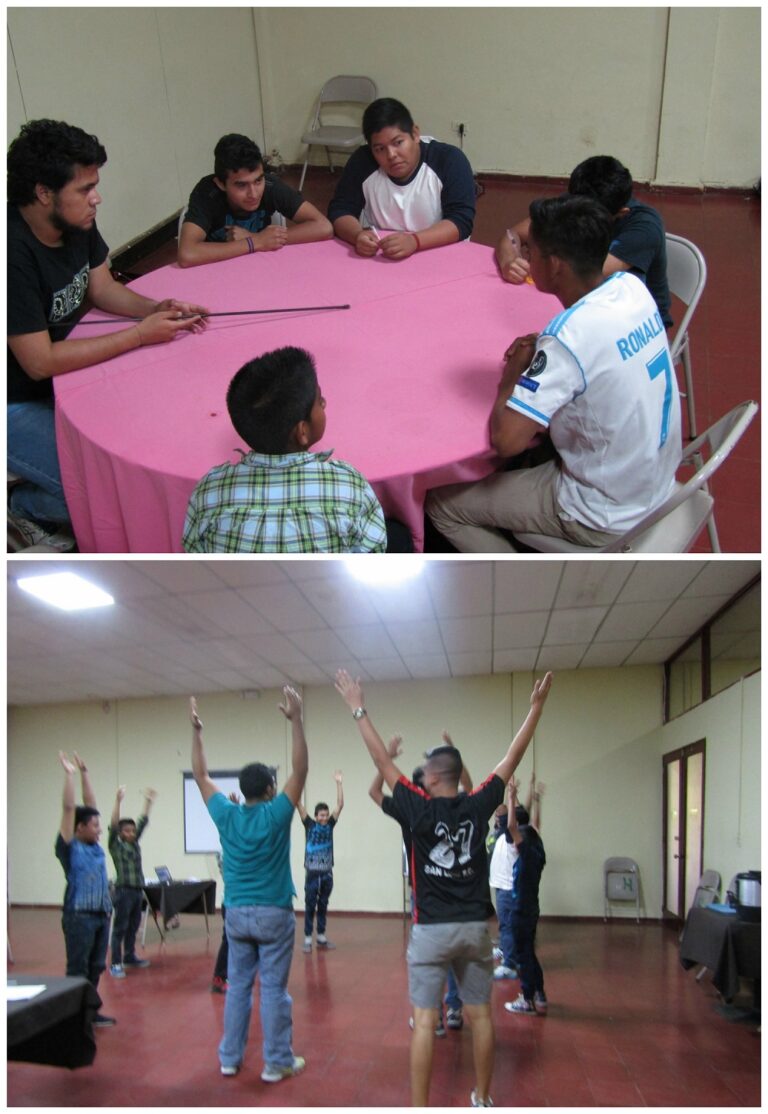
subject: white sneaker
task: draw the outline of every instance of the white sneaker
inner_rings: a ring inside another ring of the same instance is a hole
[[[222,1076],[231,1077],[237,1075],[240,1069],[238,1065],[221,1065],[220,1071]]]
[[[493,1107],[494,1103],[490,1096],[484,1099],[480,1099],[477,1095],[476,1090],[472,1090],[470,1098],[471,1106],[476,1107]]]
[[[310,953],[312,950],[312,936],[305,936],[303,946],[303,953]]]
[[[266,1083],[275,1083],[300,1073],[305,1067],[305,1059],[294,1055],[292,1065],[286,1067],[270,1065],[265,1065],[264,1069],[261,1074],[261,1080]]]
[[[517,979],[519,973],[514,969],[502,964],[501,964],[494,969],[493,976],[494,980],[513,979]]]

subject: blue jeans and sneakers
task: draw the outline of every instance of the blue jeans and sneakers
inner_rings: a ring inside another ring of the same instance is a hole
[[[113,978],[125,978],[125,967],[134,968],[145,968],[150,966],[150,962],[137,956],[135,950],[136,936],[140,925],[144,892],[137,887],[116,886],[114,900],[114,918],[111,943],[111,960],[110,973]]]
[[[518,915],[513,918],[513,929],[517,952],[517,959],[520,974],[521,992],[516,1000],[505,1003],[505,1008],[508,1012],[530,1014],[547,1012],[548,1004],[544,989],[543,971],[535,953],[535,938],[538,919],[538,913],[535,917]]]
[[[7,405],[7,468],[18,480],[11,488],[8,500],[8,528],[9,544],[18,550],[43,543],[65,553],[76,548],[69,526],[69,514],[64,495],[56,446],[53,399],[12,403]]]
[[[317,939],[317,946],[326,950],[332,950],[336,947],[327,940],[325,933],[328,903],[333,887],[333,875],[331,871],[323,872],[313,872],[307,871],[305,882],[305,905],[304,940],[303,951],[307,953],[311,952],[312,942],[313,923],[316,915]]]
[[[518,966],[515,953],[515,944],[513,928],[513,910],[512,890],[498,888],[496,892],[496,901],[500,938],[500,951],[499,962],[494,971],[494,980],[514,979],[518,978]]]
[[[229,949],[228,966],[228,987],[224,1012],[224,1034],[218,1049],[222,1075],[235,1076],[241,1067],[248,1038],[253,1000],[253,986],[257,974],[260,982],[259,1006],[263,1040],[264,1067],[260,1078],[267,1083],[277,1082],[303,1071],[305,1060],[292,1053],[292,1001],[287,989],[295,936],[295,917],[292,910],[269,906],[227,906],[226,916],[226,929]]]

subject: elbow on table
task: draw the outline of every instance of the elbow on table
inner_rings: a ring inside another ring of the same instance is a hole
[[[179,267],[184,269],[196,266],[203,261],[197,258],[192,254],[187,251],[178,250],[177,260]]]
[[[332,239],[334,235],[334,228],[330,221],[326,218],[322,218],[319,224],[317,240],[325,240]]]

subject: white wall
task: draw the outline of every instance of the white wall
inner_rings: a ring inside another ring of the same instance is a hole
[[[662,755],[704,737],[707,743],[705,866],[720,871],[725,883],[740,870],[760,867],[760,674],[746,679],[667,725],[661,725],[661,670],[655,667],[559,672],[535,739],[519,771],[526,785],[534,762],[538,778],[546,783],[542,828],[549,861],[542,880],[542,913],[550,915],[602,916],[602,860],[612,855],[628,855],[640,864],[647,917],[659,916],[662,902]],[[142,845],[145,868],[167,863],[176,877],[217,877],[214,856],[186,856],[183,847],[182,771],[189,768],[190,733],[185,700],[157,699],[10,709],[8,739],[8,826],[10,890],[14,903],[59,904],[65,880],[52,851],[59,820],[63,776],[57,760],[58,749],[78,749],[88,761],[105,829],[118,783],[128,785],[125,813],[137,813],[142,789],[150,783],[160,794]],[[339,910],[382,912],[402,910],[400,839],[398,826],[379,813],[366,794],[375,772],[353,723],[331,686],[305,689],[305,725],[311,753],[306,799],[310,814],[319,799],[334,803],[333,770],[344,770],[346,804],[335,838],[336,865],[333,907]],[[532,679],[529,674],[370,685],[365,696],[372,719],[384,737],[401,732],[406,744],[400,767],[408,774],[445,728],[451,731],[476,782],[489,774],[527,711]],[[277,708],[279,693],[271,690],[255,700],[220,694],[199,697],[210,768],[236,768],[254,759],[279,764],[284,779],[290,752],[286,724]],[[296,818],[293,831],[292,871],[303,906],[303,832]]]
[[[9,8],[8,127],[10,139],[25,120],[46,116],[67,119],[98,135],[109,153],[99,225],[113,252],[175,213],[198,178],[210,170],[214,143],[226,131],[243,131],[290,162],[304,160],[300,139],[323,81],[334,73],[367,73],[377,81],[381,94],[400,97],[426,131],[451,141],[450,123],[461,119],[469,126],[464,147],[475,169],[533,176],[564,176],[585,156],[610,152],[626,163],[639,181],[696,186],[751,186],[760,174],[760,8],[545,8],[537,7],[423,8],[275,8]]]

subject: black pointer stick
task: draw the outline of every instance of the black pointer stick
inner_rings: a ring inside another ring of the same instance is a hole
[[[280,313],[337,310],[343,310],[351,308],[350,304],[338,305],[290,307],[240,311],[226,311],[183,315],[179,319],[190,319],[194,317],[219,317]],[[98,325],[127,322],[134,323],[145,320],[145,318],[135,317],[115,317],[106,319],[79,320],[76,325]],[[70,322],[55,323],[50,327],[62,326]]]

